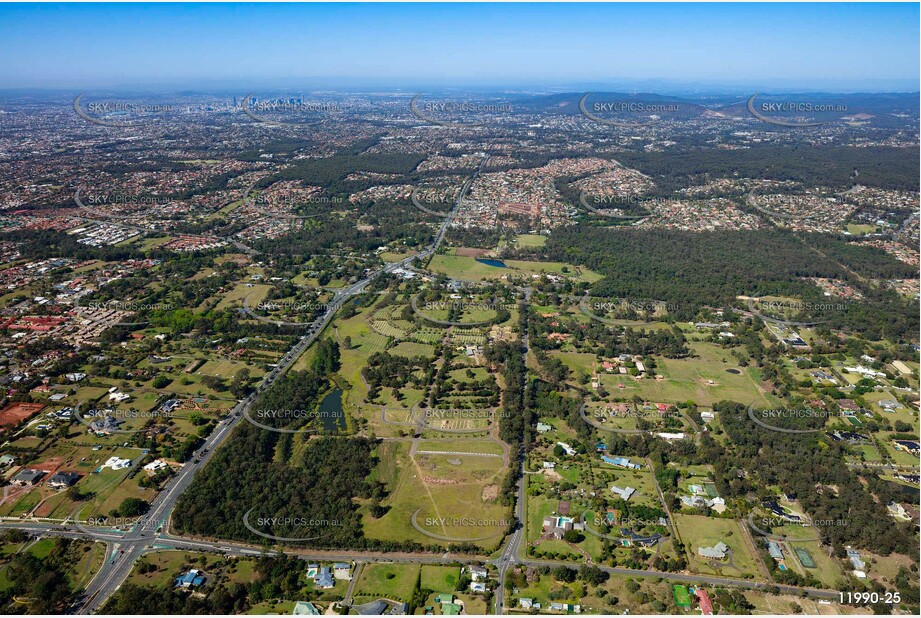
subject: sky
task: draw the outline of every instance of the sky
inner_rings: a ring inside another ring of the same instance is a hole
[[[276,83],[304,87],[444,85],[547,89],[607,85],[659,90],[719,87],[878,92],[919,90],[919,7],[918,3],[780,4],[619,4],[0,4],[0,88],[86,88],[143,85],[179,86],[191,89]]]

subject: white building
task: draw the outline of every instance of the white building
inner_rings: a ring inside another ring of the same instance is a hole
[[[108,467],[114,470],[118,470],[128,468],[131,463],[131,459],[124,459],[114,456],[108,459],[102,466],[104,468]]]

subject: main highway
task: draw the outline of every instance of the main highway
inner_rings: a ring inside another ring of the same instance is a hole
[[[429,246],[420,253],[386,265],[354,283],[338,290],[322,315],[311,325],[309,329],[264,378],[254,393],[238,403],[208,437],[189,462],[183,466],[154,500],[147,515],[122,538],[111,542],[110,557],[86,589],[86,600],[77,613],[89,614],[101,607],[126,579],[151,540],[159,539],[180,495],[188,488],[198,470],[204,467],[240,421],[259,393],[267,389],[290,368],[297,359],[315,340],[329,323],[345,301],[361,293],[376,277],[408,267],[415,259],[427,259],[437,251],[466,194],[488,158],[484,157],[480,164],[463,185],[448,216],[444,218]]]

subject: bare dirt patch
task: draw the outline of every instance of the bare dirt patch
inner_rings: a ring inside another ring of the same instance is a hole
[[[455,254],[459,256],[470,257],[480,257],[491,253],[491,250],[487,249],[480,248],[464,247],[459,247],[455,249]]]
[[[30,417],[44,408],[45,404],[35,403],[15,402],[9,404],[0,411],[0,427],[11,427]]]
[[[547,479],[551,481],[556,482],[563,480],[563,477],[553,469],[543,469],[542,473]]]
[[[451,479],[436,478],[425,476],[424,475],[422,479],[425,484],[430,485],[454,485],[458,484],[458,481]]]

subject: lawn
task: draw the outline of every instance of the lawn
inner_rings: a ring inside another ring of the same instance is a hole
[[[420,573],[420,564],[373,563],[364,565],[354,589],[354,604],[359,604],[380,598],[384,598],[406,602],[410,600]]]
[[[195,373],[198,375],[205,375],[223,378],[230,380],[243,368],[248,368],[252,369],[247,363],[227,360],[208,360],[197,369]]]
[[[656,358],[656,373],[663,376],[662,380],[646,378],[638,380],[631,377],[605,373],[601,375],[601,381],[606,390],[622,398],[630,398],[637,394],[646,401],[666,402],[691,401],[703,406],[711,406],[716,402],[723,400],[739,401],[746,404],[754,402],[764,405],[777,405],[776,400],[760,391],[758,371],[756,367],[738,368],[736,360],[726,351],[713,344],[701,342],[695,342],[688,344],[699,357],[683,359]],[[737,369],[742,372],[738,374],[729,373],[726,369]],[[623,389],[619,388],[620,383],[624,385]]]
[[[366,512],[362,524],[367,537],[385,540],[411,540],[426,544],[448,544],[456,542],[435,538],[441,536],[458,541],[467,540],[489,549],[495,547],[502,536],[509,517],[508,508],[497,503],[498,487],[504,469],[501,458],[468,456],[418,454],[415,459],[409,457],[409,443],[397,443],[382,450],[382,460],[376,473],[379,479],[387,483],[390,493],[382,504],[390,509],[379,519]],[[412,515],[417,512],[416,525],[429,534],[424,534],[412,526]],[[487,488],[491,488],[492,493],[483,492]],[[436,450],[454,450],[440,447]]]
[[[85,588],[103,565],[105,560],[106,546],[103,542],[93,542],[89,544],[89,551],[84,552],[78,561],[70,566],[68,570],[72,582],[75,589],[81,590]]]
[[[184,567],[199,568],[208,573],[207,565],[203,568],[198,562],[199,555],[211,559],[212,563],[217,557],[213,555],[193,553],[175,550],[153,552],[146,555],[137,563],[129,576],[128,581],[135,584],[152,586],[158,588],[169,586],[180,573]],[[154,565],[155,569],[147,573],[141,573],[139,567],[143,563]]]
[[[295,607],[296,601],[290,600],[284,600],[272,599],[274,600],[261,602],[254,605],[245,613],[251,615],[290,615]]]
[[[605,485],[606,495],[610,497],[616,497],[611,490],[611,486],[616,485],[622,488],[628,486],[637,490],[628,503],[632,505],[643,505],[659,509],[663,508],[656,489],[656,484],[653,474],[649,472],[645,465],[639,470],[631,470],[605,464],[599,460],[600,466],[593,466],[595,480]]]
[[[248,306],[255,307],[265,299],[272,286],[262,284],[238,283],[230,292],[226,293],[216,307],[216,309],[222,309],[236,306],[241,308],[244,298],[248,297]]]
[[[516,236],[515,241],[520,248],[541,247],[545,245],[548,237],[544,235],[534,234],[524,234]]]
[[[502,455],[502,448],[497,442],[457,438],[458,439],[442,439],[436,440],[432,439],[420,440],[418,448],[419,451],[434,451],[449,452],[472,453],[481,453]],[[478,458],[478,460],[484,459],[488,458]]]
[[[839,589],[844,582],[843,574],[836,560],[827,554],[827,547],[822,547],[818,541],[799,541],[784,544],[784,550],[787,557],[786,562],[788,566],[795,562],[794,568],[798,567],[822,582],[825,587]],[[795,553],[796,548],[805,549],[811,557],[816,566],[808,569],[801,564]],[[783,529],[783,534],[787,534],[787,530]]]
[[[674,518],[689,558],[690,569],[695,573],[699,573],[738,577],[757,576],[759,572],[754,558],[751,554],[745,541],[739,522],[732,519],[725,519],[694,515],[676,514]],[[726,559],[721,563],[708,564],[708,560],[699,555],[698,547],[711,547],[720,541],[729,546],[733,553],[730,561]]]
[[[443,254],[437,254],[432,259],[429,265],[429,269],[434,272],[440,272],[451,278],[470,281],[478,281],[486,279],[498,279],[504,276],[529,276],[533,274],[546,273],[564,275],[578,281],[582,281],[591,283],[600,280],[603,276],[589,270],[558,262],[543,262],[512,260],[505,261],[506,268],[488,265],[477,261],[472,257]]]
[[[456,566],[445,566],[423,565],[421,573],[421,588],[431,590],[437,593],[452,592],[455,590],[460,574],[460,567]]]
[[[420,356],[429,358],[433,357],[435,351],[435,347],[429,344],[412,342],[413,341],[402,341],[397,345],[388,351],[391,355],[408,357],[410,358]]]
[[[59,492],[47,500],[41,509],[42,515],[54,518],[66,518],[78,508],[80,520],[106,516],[113,510],[117,509],[126,498],[133,497],[150,502],[155,496],[157,491],[151,488],[145,489],[138,485],[144,473],[140,473],[131,478],[127,478],[131,469],[117,470],[105,468],[96,473],[94,468],[75,485],[83,492],[93,494],[91,499],[82,503],[73,502],[66,496],[66,492]],[[137,459],[138,452],[115,452],[118,457]],[[109,452],[99,451],[100,455],[104,454],[97,463],[102,463],[113,454]],[[76,466],[77,471],[86,472],[82,466]]]

